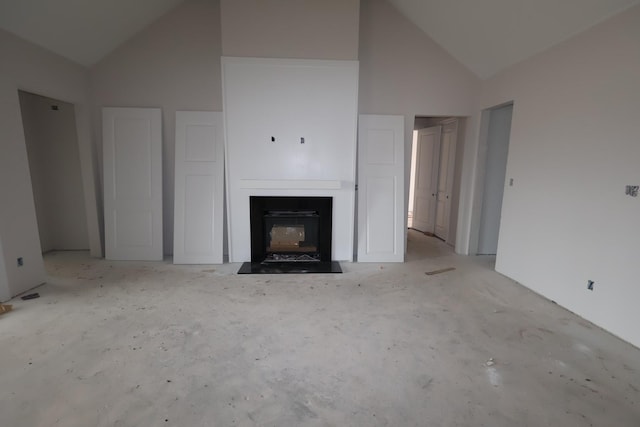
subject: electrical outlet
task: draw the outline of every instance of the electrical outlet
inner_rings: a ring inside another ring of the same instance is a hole
[[[590,280],[588,280],[587,287],[588,290],[593,291],[594,289],[594,281]]]
[[[24,262],[22,257],[18,257],[17,260],[17,266],[20,267],[24,265]]]
[[[636,197],[638,196],[638,192],[640,188],[640,186],[634,185],[626,185],[625,188],[625,194],[630,196],[632,197]]]

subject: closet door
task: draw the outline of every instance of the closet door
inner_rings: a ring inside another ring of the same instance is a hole
[[[218,264],[223,262],[223,177],[224,165],[223,142],[223,116],[220,112],[177,111],[176,117],[174,236],[174,251],[173,256],[174,264]]]
[[[404,116],[361,115],[359,119],[358,142],[358,262],[404,262],[405,213],[404,190]]]
[[[103,144],[105,231],[105,254],[107,259],[116,260],[163,260],[162,223],[162,165],[161,110],[146,108],[103,108]]]
[[[438,171],[440,155],[441,125],[423,129],[418,131],[418,137],[416,143],[416,163],[414,182],[414,200],[413,223],[412,228],[424,232],[433,234],[436,226],[436,212],[438,185]]]
[[[436,206],[435,235],[443,240],[447,241],[449,237],[451,217],[451,209],[454,179],[455,159],[457,135],[457,120],[443,124],[440,147],[437,187]]]

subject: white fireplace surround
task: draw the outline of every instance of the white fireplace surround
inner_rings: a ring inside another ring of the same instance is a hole
[[[250,196],[327,196],[333,198],[332,237],[332,259],[340,261],[353,260],[357,115],[358,61],[346,61],[249,58],[222,57],[225,127],[229,246],[230,263],[250,261]]]

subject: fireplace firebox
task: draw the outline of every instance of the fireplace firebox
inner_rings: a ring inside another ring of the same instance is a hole
[[[250,207],[251,262],[244,263],[238,274],[287,273],[341,273],[340,265],[331,259],[332,215],[332,197],[284,197],[250,196]]]

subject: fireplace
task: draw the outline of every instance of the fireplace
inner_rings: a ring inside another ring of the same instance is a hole
[[[341,273],[340,265],[332,259],[331,247],[332,231],[332,211],[333,199],[329,197],[284,197],[250,196],[250,216],[251,262],[244,263],[239,273]]]

